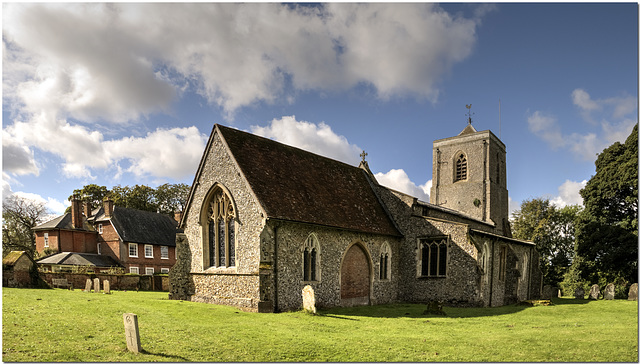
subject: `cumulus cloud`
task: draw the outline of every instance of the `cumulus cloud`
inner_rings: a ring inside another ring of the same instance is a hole
[[[295,116],[286,116],[279,119],[273,119],[268,126],[263,127],[259,126],[251,126],[252,133],[265,137],[321,155],[353,165],[358,164],[358,155],[361,153],[362,149],[355,145],[349,143],[344,136],[335,134],[329,125],[322,122],[317,125],[313,123],[305,121],[297,121]]]
[[[584,160],[592,161],[605,148],[617,141],[624,141],[638,121],[635,113],[637,109],[637,99],[629,97],[615,97],[603,99],[593,99],[585,90],[577,89],[572,92],[573,102],[579,109],[585,121],[600,127],[600,132],[566,133],[561,130],[560,124],[555,116],[536,111],[527,118],[528,126],[530,131],[545,141],[554,149],[567,148],[576,156]]]
[[[418,186],[412,181],[403,169],[393,169],[386,173],[376,173],[375,178],[380,184],[390,188],[407,194],[417,198],[422,201],[429,202],[430,195],[430,191],[432,184],[432,180],[427,181],[425,184]]]
[[[558,195],[550,200],[550,202],[560,208],[570,205],[583,205],[583,200],[579,193],[580,190],[586,186],[587,180],[583,180],[582,182],[578,182],[569,180],[566,180],[558,189]]]

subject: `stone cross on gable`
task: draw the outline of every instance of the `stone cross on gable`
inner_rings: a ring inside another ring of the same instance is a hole
[[[367,153],[363,150],[361,154],[360,155],[361,159],[362,157],[362,162],[365,162],[365,157],[369,154]]]

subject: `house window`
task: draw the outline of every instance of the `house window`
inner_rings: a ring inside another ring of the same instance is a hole
[[[420,239],[420,276],[425,277],[446,277],[448,257],[448,237],[439,237],[433,238]]]
[[[168,246],[161,246],[161,259],[169,259],[169,250]]]
[[[44,235],[44,247],[47,248],[49,247],[49,239],[48,232],[45,232]]]
[[[145,275],[153,275],[154,273],[154,268],[152,267],[146,267],[145,270]]]
[[[100,255],[101,255],[101,243],[97,243],[97,254]]]
[[[139,274],[139,268],[136,266],[132,266],[131,268],[130,266],[130,272],[128,273],[135,274]]]
[[[319,281],[319,263],[320,253],[319,246],[317,238],[315,234],[310,234],[306,240],[304,245],[303,258],[303,281]]]
[[[169,273],[169,268],[161,268],[161,273],[165,274]]]
[[[103,224],[98,224],[98,232],[99,234],[103,234]]]
[[[459,181],[466,180],[467,178],[467,161],[466,157],[462,152],[457,158],[455,164],[455,175],[454,182]]]
[[[381,248],[380,261],[380,272],[379,276],[380,280],[386,280],[390,279],[390,270],[389,261],[390,263],[391,250],[388,244],[384,243]]]
[[[500,280],[504,280],[506,275],[506,265],[507,251],[507,247],[503,245],[500,249],[499,266],[499,278]]]
[[[207,222],[208,226],[208,236],[209,266],[222,267],[228,267],[235,266],[235,237],[236,233],[235,212],[231,198],[221,189],[218,189],[213,195],[208,204]]]
[[[146,244],[145,247],[145,258],[153,258],[153,246],[151,245]]]
[[[129,243],[129,257],[133,257],[137,258],[138,256],[138,244],[136,243]]]

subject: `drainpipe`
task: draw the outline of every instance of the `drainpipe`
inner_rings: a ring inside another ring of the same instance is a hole
[[[278,244],[277,231],[280,225],[276,223],[273,229],[274,233],[274,240],[273,271],[274,279],[273,283],[274,287],[274,312],[279,312],[278,305],[278,264],[277,260],[278,254]]]
[[[439,205],[439,195],[440,175],[440,152],[439,148],[436,148],[436,176],[435,197],[435,205]]]
[[[492,248],[491,251],[492,251],[491,256],[491,274],[490,279],[491,277],[490,284],[490,293],[489,297],[490,297],[489,307],[492,307],[493,288],[494,274],[495,258],[494,260],[495,254],[495,241],[493,238],[491,241]]]

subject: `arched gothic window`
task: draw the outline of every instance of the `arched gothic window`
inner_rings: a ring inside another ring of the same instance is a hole
[[[221,189],[217,189],[208,202],[207,218],[208,232],[208,240],[209,266],[222,267],[226,267],[235,266],[235,237],[236,233],[235,214],[231,198]]]
[[[455,173],[454,182],[464,180],[468,179],[467,178],[467,161],[466,156],[462,153],[461,152],[457,158],[456,157],[455,168]]]
[[[446,277],[448,257],[448,237],[438,237],[434,238],[430,238],[420,239],[420,246],[421,260],[420,275],[423,277]]]
[[[320,261],[320,248],[315,234],[310,234],[306,240],[304,245],[303,258],[303,281],[319,281],[320,279],[319,271]]]
[[[380,269],[379,280],[386,280],[390,279],[390,268],[389,264],[390,262],[391,250],[388,244],[384,243],[381,248],[380,261]]]

